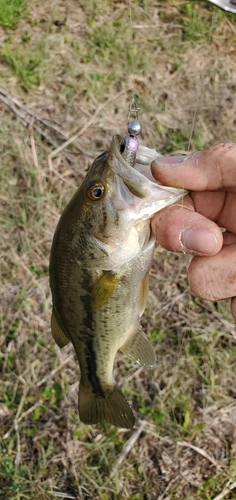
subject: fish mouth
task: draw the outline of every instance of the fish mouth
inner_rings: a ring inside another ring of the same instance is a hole
[[[111,142],[110,157],[113,171],[116,174],[119,199],[130,206],[135,214],[135,220],[144,220],[148,218],[158,211],[174,203],[182,198],[189,192],[182,188],[175,188],[158,184],[152,176],[150,168],[151,163],[159,154],[154,150],[143,146],[139,147],[134,168],[126,161],[122,155],[123,149],[123,138],[119,135],[114,135]],[[140,156],[143,160],[139,163]]]

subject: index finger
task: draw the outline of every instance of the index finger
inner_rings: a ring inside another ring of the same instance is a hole
[[[236,144],[232,143],[221,143],[211,146],[205,150],[196,152],[188,156],[157,157],[151,164],[152,174],[158,181],[165,185],[172,185],[170,186],[185,188],[189,190],[202,191],[228,190],[232,192],[236,192]]]

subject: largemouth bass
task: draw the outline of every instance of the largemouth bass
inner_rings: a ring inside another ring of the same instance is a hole
[[[150,217],[157,211],[181,198],[187,192],[184,190],[160,186],[151,179],[149,164],[157,153],[144,147],[140,147],[138,155],[140,162],[134,169],[126,160],[122,137],[115,135],[112,140],[110,151],[106,151],[95,160],[81,185],[61,215],[53,240],[50,261],[50,283],[53,301],[53,308],[51,324],[52,334],[57,344],[61,347],[72,341],[79,362],[81,374],[78,408],[81,421],[87,424],[94,424],[103,420],[117,426],[131,428],[134,424],[134,414],[113,377],[113,365],[116,354],[119,349],[147,368],[153,368],[155,363],[154,350],[147,337],[142,331],[139,321],[145,307],[148,289],[148,273],[152,263],[155,241],[150,228]]]

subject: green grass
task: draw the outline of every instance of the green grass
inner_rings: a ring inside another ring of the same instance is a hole
[[[4,28],[9,28],[15,30],[17,27],[20,19],[26,17],[29,10],[28,1],[26,0],[0,0],[0,25]]]
[[[29,91],[32,87],[40,84],[42,80],[43,66],[43,62],[45,55],[45,51],[43,42],[40,42],[37,46],[32,49],[27,47],[23,44],[19,47],[13,47],[10,42],[6,42],[3,46],[0,51],[0,57],[3,63],[7,63],[14,72],[18,79],[19,83],[25,91]]]
[[[3,500],[6,498],[13,500],[28,499],[32,498],[31,493],[30,480],[28,476],[26,467],[16,468],[13,458],[2,458],[0,465],[0,499]],[[4,455],[4,448],[2,452]]]
[[[0,136],[0,289],[2,294],[0,344],[0,500],[54,500],[71,496],[80,500],[155,500],[163,494],[172,500],[206,500],[218,496],[229,480],[236,481],[234,442],[235,390],[235,343],[229,306],[223,302],[210,304],[192,296],[187,288],[188,257],[170,254],[158,247],[150,279],[151,292],[142,324],[156,350],[157,363],[153,371],[147,372],[118,353],[114,368],[115,375],[135,413],[137,426],[145,424],[138,438],[124,454],[133,431],[114,428],[107,424],[87,426],[80,423],[77,410],[79,370],[72,346],[68,345],[60,351],[53,341],[50,331],[51,299],[48,280],[48,262],[52,238],[60,213],[93,160],[74,146],[60,152],[53,161],[54,172],[49,172],[47,155],[64,140],[59,134],[35,120],[26,128],[15,111],[2,104]],[[203,148],[215,142],[235,139],[235,34],[236,18],[216,9],[207,2],[167,0],[146,2],[134,0],[132,12],[133,31],[131,35],[128,4],[90,0],[75,4],[68,0],[66,7],[58,0],[54,0],[53,9],[48,3],[8,4],[21,6],[13,16],[13,25],[1,20],[8,10],[0,8],[0,21],[3,37],[0,59],[0,85],[41,117],[59,127],[70,136],[85,127],[85,133],[77,138],[78,146],[95,157],[109,146],[113,133],[126,134],[127,112],[133,92],[141,109],[140,118],[143,128],[141,142],[166,154]],[[187,444],[207,452],[221,467],[217,467]],[[100,105],[99,116],[86,128]],[[35,130],[35,126],[43,128],[49,138]]]
[[[183,40],[195,42],[200,42],[204,40],[209,41],[211,33],[212,27],[212,18],[208,15],[203,16],[201,7],[198,3],[194,2],[185,2],[180,10],[183,17],[182,28],[183,36]]]

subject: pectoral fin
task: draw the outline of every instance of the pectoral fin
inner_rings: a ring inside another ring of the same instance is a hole
[[[123,353],[133,358],[137,362],[143,366],[148,369],[154,369],[155,361],[155,354],[154,349],[147,337],[142,330],[140,325],[137,330],[126,342],[120,349]]]
[[[92,294],[92,303],[93,309],[99,309],[105,305],[108,301],[112,295],[120,279],[116,277],[113,273],[104,271],[102,274],[93,285]]]
[[[143,279],[141,285],[139,301],[139,317],[141,317],[145,309],[147,300],[148,293],[149,279],[148,273]]]
[[[59,325],[55,315],[55,314],[54,310],[52,313],[51,322],[51,329],[52,335],[55,341],[60,348],[61,348],[68,344],[70,341]]]

